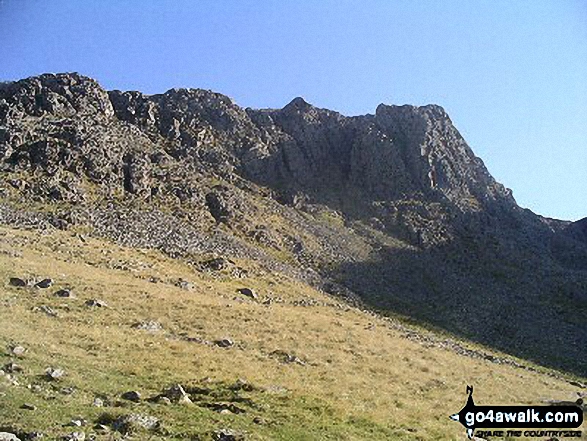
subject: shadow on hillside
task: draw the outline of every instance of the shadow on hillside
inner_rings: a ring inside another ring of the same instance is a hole
[[[333,275],[336,280],[359,294],[367,305],[379,310],[388,310],[409,317],[422,324],[428,324],[458,336],[542,365],[587,377],[587,358],[585,354],[587,303],[587,272],[585,267],[578,271],[562,267],[548,256],[537,255],[537,249],[525,248],[522,241],[514,242],[508,241],[498,247],[493,240],[482,241],[461,239],[440,247],[419,250],[393,249],[382,250],[369,261],[340,265]]]

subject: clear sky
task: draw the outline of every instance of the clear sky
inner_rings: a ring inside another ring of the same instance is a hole
[[[200,87],[230,95],[239,105],[254,107],[281,107],[297,96],[303,96],[308,102],[350,115],[373,113],[378,104],[441,104],[465,138],[498,180],[511,189],[519,204],[545,216],[574,220],[587,216],[587,0],[353,0],[92,0],[0,0],[0,80],[12,80],[47,72],[76,71],[95,78],[107,89],[138,90],[148,93],[161,93],[172,87]]]

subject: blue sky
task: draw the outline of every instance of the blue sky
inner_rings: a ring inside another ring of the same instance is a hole
[[[281,107],[298,95],[320,107],[332,108],[348,115],[373,113],[379,103],[421,105],[431,103],[442,104],[477,155],[482,158],[493,175],[512,190],[519,204],[545,216],[574,220],[587,216],[587,0],[466,0],[320,0],[177,0],[173,1],[0,0],[0,80],[12,80],[46,72],[76,71],[95,78],[107,89],[140,90],[147,93],[159,93],[173,87],[197,87],[211,89],[231,96],[239,105],[254,107]]]

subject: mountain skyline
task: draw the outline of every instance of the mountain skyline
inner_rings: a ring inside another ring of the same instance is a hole
[[[14,80],[46,72],[78,71],[98,79],[106,88],[161,93],[172,87],[199,87],[224,92],[244,107],[281,107],[298,95],[319,107],[333,109],[350,116],[372,112],[379,103],[420,105],[437,104],[445,108],[460,131],[498,179],[514,191],[517,202],[541,215],[575,221],[586,216],[587,174],[587,147],[582,133],[587,123],[587,69],[582,61],[587,58],[587,13],[583,2],[477,2],[473,5],[455,0],[436,5],[425,2],[372,2],[359,4],[334,2],[299,2],[277,6],[269,2],[176,2],[173,8],[153,2],[101,2],[95,5],[63,0],[49,3],[4,1],[0,7],[0,80]]]

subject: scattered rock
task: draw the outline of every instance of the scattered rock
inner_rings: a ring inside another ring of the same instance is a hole
[[[65,371],[60,368],[56,368],[50,367],[45,370],[45,375],[46,379],[53,381],[53,380],[57,380],[61,378],[65,375]]]
[[[135,402],[139,402],[141,399],[141,394],[137,391],[129,391],[122,394],[121,397],[122,398],[129,401]]]
[[[54,293],[55,296],[63,298],[75,298],[75,297],[72,291],[68,289],[60,289]]]
[[[76,427],[81,427],[87,424],[87,421],[81,418],[76,418],[78,419],[72,419],[67,425],[67,426]]]
[[[21,441],[17,436],[11,433],[5,432],[0,432],[0,441]]]
[[[37,288],[41,288],[43,289],[51,287],[53,283],[53,280],[49,278],[46,278],[42,280],[34,285]]]
[[[257,294],[253,289],[247,288],[241,288],[237,289],[237,293],[238,292],[243,295],[244,295],[253,299],[258,299],[258,295]]]
[[[27,286],[27,282],[24,280],[20,278],[16,277],[11,277],[9,280],[9,284],[12,286],[20,287],[24,287]]]
[[[20,406],[21,409],[35,411],[37,409],[36,406],[33,405],[28,403],[25,403]]]
[[[226,338],[222,339],[221,339],[214,341],[214,344],[219,347],[226,348],[234,346],[234,342],[230,339]]]
[[[102,407],[104,406],[104,402],[101,398],[97,397],[95,398],[94,399],[92,405],[95,407]]]
[[[91,307],[99,307],[97,308],[107,307],[106,301],[105,303],[104,301],[97,299],[90,299],[85,302],[85,304],[86,306]]]

